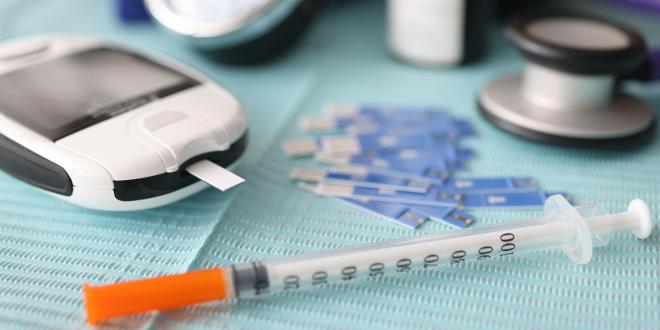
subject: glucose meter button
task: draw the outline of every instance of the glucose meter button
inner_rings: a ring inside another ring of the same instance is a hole
[[[143,119],[144,126],[149,132],[153,132],[167,125],[183,119],[187,117],[186,115],[180,112],[170,111],[164,111],[148,116]]]

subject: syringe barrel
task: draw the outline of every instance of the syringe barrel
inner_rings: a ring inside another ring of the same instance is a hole
[[[540,218],[532,221],[486,227],[478,229],[408,238],[352,248],[281,258],[234,266],[232,274],[237,297],[242,298],[274,292],[301,290],[331,283],[349,283],[360,279],[407,272],[419,269],[457,265],[469,261],[482,261],[507,257],[541,249],[557,248],[570,242],[575,234],[571,223],[550,218]]]
[[[638,238],[647,238],[651,231],[653,222],[647,205],[641,200],[631,201],[627,212],[607,215],[605,209],[596,204],[574,208],[560,194],[548,198],[545,205],[546,216],[538,219],[453,232],[400,239],[353,248],[349,248],[232,266],[231,274],[236,297],[241,298],[275,292],[299,290],[332,283],[349,283],[360,279],[407,272],[418,269],[457,265],[469,261],[480,261],[498,259],[542,249],[560,248],[576,265],[590,262],[593,247],[607,244],[611,231],[631,229]]]

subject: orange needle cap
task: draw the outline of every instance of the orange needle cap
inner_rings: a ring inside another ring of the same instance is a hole
[[[216,300],[222,300],[227,298],[227,288],[229,284],[223,270],[219,268],[193,271],[187,273],[146,279],[136,280],[113,284],[97,286],[93,286],[86,283],[82,284],[87,313],[87,320],[89,324],[96,324],[101,321],[114,317],[147,312],[157,310],[166,310]]]

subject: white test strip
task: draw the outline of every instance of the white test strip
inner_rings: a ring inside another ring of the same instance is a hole
[[[336,122],[333,118],[326,116],[310,116],[306,117],[301,117],[299,120],[299,125],[303,131],[308,132],[327,132],[336,130],[337,128]]]
[[[324,107],[324,114],[328,116],[336,118],[340,118],[353,117],[359,115],[359,107],[355,105],[347,104],[326,104]]]
[[[289,157],[296,157],[309,156],[313,154],[318,151],[318,147],[316,139],[310,138],[306,138],[308,139],[288,140],[281,143],[281,147],[284,153]]]
[[[245,179],[222,167],[208,160],[202,160],[187,167],[186,171],[194,176],[220,190],[225,191],[246,181]]]
[[[349,198],[354,197],[353,194],[354,187],[346,185],[332,185],[334,184],[327,185],[323,183],[298,182],[297,186],[302,189],[313,193],[317,195],[325,196],[330,197],[342,197]],[[366,197],[362,199],[356,198],[363,201],[367,201]]]

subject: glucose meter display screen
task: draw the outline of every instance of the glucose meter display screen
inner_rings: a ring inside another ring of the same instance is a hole
[[[97,48],[50,60],[0,76],[0,110],[3,114],[52,140],[56,140],[100,122],[198,84],[189,77],[135,54],[107,48]]]

